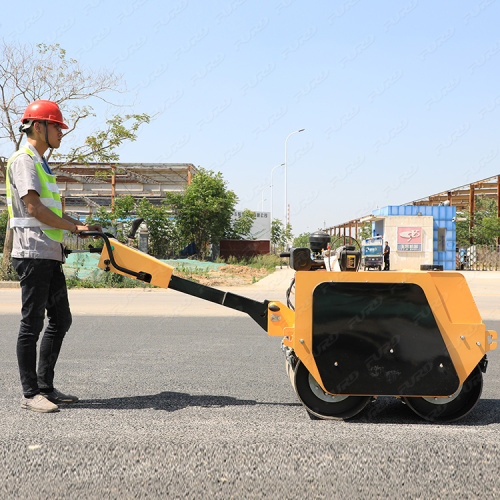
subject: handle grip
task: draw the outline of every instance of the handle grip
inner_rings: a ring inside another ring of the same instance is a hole
[[[137,218],[133,220],[130,232],[127,237],[131,239],[135,238],[135,235],[139,227],[144,220],[143,218]]]

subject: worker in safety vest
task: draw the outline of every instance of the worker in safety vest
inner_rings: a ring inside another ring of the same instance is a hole
[[[102,230],[98,225],[88,226],[62,212],[61,199],[56,182],[56,178],[43,155],[50,148],[59,148],[63,136],[62,129],[67,129],[58,105],[53,101],[39,100],[28,105],[21,121],[20,131],[27,134],[27,142],[8,160],[6,182],[8,209],[13,236],[12,263],[20,278],[22,294],[22,316],[17,345],[17,355],[23,393],[22,408],[40,412],[50,412],[59,411],[58,404],[78,402],[77,396],[66,395],[53,387],[54,370],[64,337],[72,322],[65,279],[62,267],[64,256],[62,243],[64,230],[76,234],[88,230]],[[46,310],[48,323],[40,343],[38,369],[36,365],[38,340],[44,324]]]

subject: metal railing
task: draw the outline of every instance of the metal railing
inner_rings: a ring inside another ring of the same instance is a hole
[[[460,248],[457,253],[457,270],[490,271],[500,271],[500,246],[492,245],[474,245],[467,248]]]

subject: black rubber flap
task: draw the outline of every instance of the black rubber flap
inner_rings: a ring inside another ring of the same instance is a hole
[[[372,395],[444,396],[454,393],[459,388],[459,379],[425,295],[421,287],[415,284],[397,283],[355,283],[325,282],[318,285],[313,292],[313,308],[312,345],[314,358],[326,389],[333,394]]]

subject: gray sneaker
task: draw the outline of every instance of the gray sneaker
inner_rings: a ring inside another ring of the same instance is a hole
[[[55,404],[67,404],[76,403],[79,399],[78,397],[71,395],[66,395],[54,388],[53,392],[43,394],[49,401]]]
[[[25,398],[22,400],[21,407],[22,408],[38,412],[48,413],[51,412],[58,412],[59,410],[57,405],[49,401],[46,397],[41,394],[38,394],[31,398]]]

